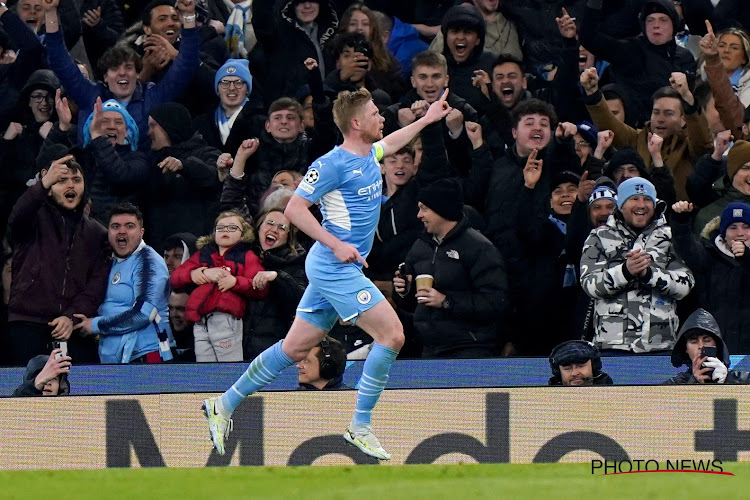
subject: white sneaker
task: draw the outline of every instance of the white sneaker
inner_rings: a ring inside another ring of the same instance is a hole
[[[390,460],[391,456],[381,445],[369,426],[354,430],[350,425],[346,430],[343,436],[345,440],[358,448],[366,454],[382,460]]]
[[[232,419],[226,419],[217,412],[216,407],[216,397],[204,400],[202,407],[204,414],[208,420],[210,437],[214,447],[219,455],[225,455],[225,450],[224,443],[226,438],[233,428],[233,423]]]

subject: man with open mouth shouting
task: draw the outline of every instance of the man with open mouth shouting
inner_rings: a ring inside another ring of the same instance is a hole
[[[41,180],[27,189],[15,205],[9,220],[10,235],[16,250],[13,259],[8,331],[11,360],[16,365],[24,365],[34,356],[51,352],[50,342],[67,341],[69,354],[78,362],[94,362],[98,359],[94,340],[78,335],[74,330],[73,313],[93,314],[104,297],[109,267],[105,228],[84,214],[84,181],[83,170],[65,146],[54,144],[43,148],[36,164],[41,167]]]

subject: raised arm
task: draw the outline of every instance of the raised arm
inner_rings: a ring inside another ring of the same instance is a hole
[[[439,100],[432,103],[424,116],[408,125],[392,133],[384,138],[380,143],[384,150],[383,157],[393,154],[402,148],[407,144],[423,129],[428,125],[442,120],[452,109],[447,100],[449,90],[446,88]]]

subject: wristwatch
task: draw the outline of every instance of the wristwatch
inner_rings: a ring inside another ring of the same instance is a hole
[[[442,303],[441,305],[442,309],[447,310],[448,310],[451,308],[451,304],[447,296]]]

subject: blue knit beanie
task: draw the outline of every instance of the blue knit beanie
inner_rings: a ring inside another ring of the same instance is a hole
[[[252,89],[252,76],[249,70],[249,61],[246,59],[228,59],[224,65],[220,67],[216,74],[214,81],[214,87],[216,92],[218,93],[219,83],[221,79],[228,76],[237,77],[246,82],[248,88],[246,93],[249,95]]]
[[[720,234],[722,238],[726,238],[726,232],[729,226],[737,222],[741,222],[750,225],[750,205],[739,202],[732,202],[723,211],[720,218]]]
[[[655,187],[651,182],[641,177],[635,177],[623,181],[618,187],[617,195],[618,201],[618,209],[621,210],[626,201],[631,197],[640,195],[649,197],[652,201],[654,205],[656,205],[657,199]]]
[[[103,112],[118,112],[123,116],[127,130],[126,139],[132,151],[138,150],[139,130],[136,123],[124,106],[114,99],[110,99],[103,103]],[[91,141],[91,137],[89,128],[94,116],[93,110],[85,122],[83,129],[83,147],[86,148]]]

